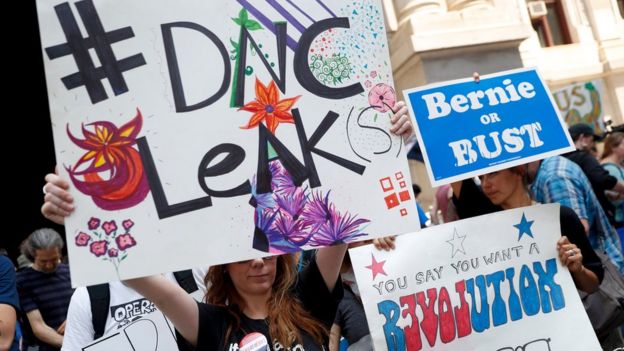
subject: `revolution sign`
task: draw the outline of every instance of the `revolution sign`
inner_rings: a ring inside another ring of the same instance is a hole
[[[376,250],[372,245],[362,246],[349,251],[376,351],[465,350],[517,351],[522,350],[601,350],[568,269],[561,264],[556,246],[557,240],[561,237],[559,225],[559,204],[550,204],[515,209],[436,226],[396,237],[396,250],[389,252]]]

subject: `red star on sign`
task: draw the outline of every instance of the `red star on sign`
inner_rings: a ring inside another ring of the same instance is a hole
[[[384,270],[383,265],[385,264],[385,260],[383,261],[377,262],[373,254],[371,252],[372,261],[371,265],[364,267],[370,269],[371,269],[373,276],[373,280],[375,279],[377,274],[382,274],[387,276],[386,272]]]

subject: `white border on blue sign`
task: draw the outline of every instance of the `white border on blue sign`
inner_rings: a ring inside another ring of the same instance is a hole
[[[403,90],[403,97],[408,109],[417,138],[420,145],[430,182],[433,187],[437,187],[481,175],[501,170],[554,156],[573,151],[576,149],[570,135],[566,133],[569,146],[527,157],[505,161],[498,164],[477,170],[468,172],[458,175],[437,180],[434,178],[426,148],[423,142],[422,135],[414,114],[413,107],[409,98],[409,93],[450,85],[474,81],[474,77],[465,78],[430,84],[424,86]],[[554,110],[557,114],[562,130],[567,131],[566,125],[559,112],[549,88],[539,72],[535,67],[516,69],[480,76],[480,80],[522,72],[535,71],[540,82],[547,92],[549,100]]]

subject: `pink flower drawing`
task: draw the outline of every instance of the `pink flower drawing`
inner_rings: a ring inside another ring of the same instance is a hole
[[[118,252],[118,250],[114,248],[110,248],[108,251],[108,256],[111,257],[117,257],[118,255],[119,250]]]
[[[104,222],[102,226],[102,227],[107,235],[109,235],[113,232],[117,230],[117,226],[114,220],[110,220],[112,221]]]
[[[98,228],[100,224],[100,219],[93,217],[92,216],[88,223],[88,229],[90,230],[94,230]]]
[[[130,219],[126,219],[122,221],[122,231],[118,228],[115,220],[101,220],[95,217],[91,217],[87,224],[90,231],[80,231],[75,238],[75,246],[84,247],[88,246],[91,253],[102,260],[112,263],[118,273],[121,262],[125,260],[128,256],[128,252],[126,250],[137,245],[137,243],[133,236],[129,233],[129,229],[135,225],[134,221]]]
[[[124,228],[127,232],[134,224],[134,223],[131,219],[127,219],[122,222],[123,229]]]
[[[116,238],[116,242],[119,249],[123,251],[127,249],[136,245],[136,241],[134,239],[131,235],[131,234],[130,235],[129,233],[120,235]]]
[[[90,249],[91,253],[92,253],[97,257],[103,256],[107,252],[107,248],[108,242],[105,240],[100,240],[92,243],[91,242]]]
[[[87,246],[87,245],[91,239],[90,235],[87,234],[83,232],[80,232],[75,238],[75,242],[77,246]]]
[[[369,93],[368,100],[370,105],[377,111],[382,112],[392,111],[393,108],[396,102],[396,95],[394,89],[390,86],[383,83],[379,83],[372,88]]]

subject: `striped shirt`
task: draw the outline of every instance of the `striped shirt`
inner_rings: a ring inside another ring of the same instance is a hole
[[[589,240],[595,250],[604,252],[624,275],[624,259],[618,234],[610,223],[594,193],[588,179],[578,165],[563,157],[555,156],[544,159],[541,164],[535,179],[530,188],[536,201],[544,203],[559,203],[574,210],[580,219],[588,220],[589,226]]]
[[[39,310],[45,323],[51,328],[56,329],[65,321],[69,304],[73,291],[71,284],[68,265],[61,263],[54,272],[50,273],[41,272],[29,267],[18,272],[16,281],[22,309],[25,314],[34,310]],[[39,351],[59,350],[41,342]]]

